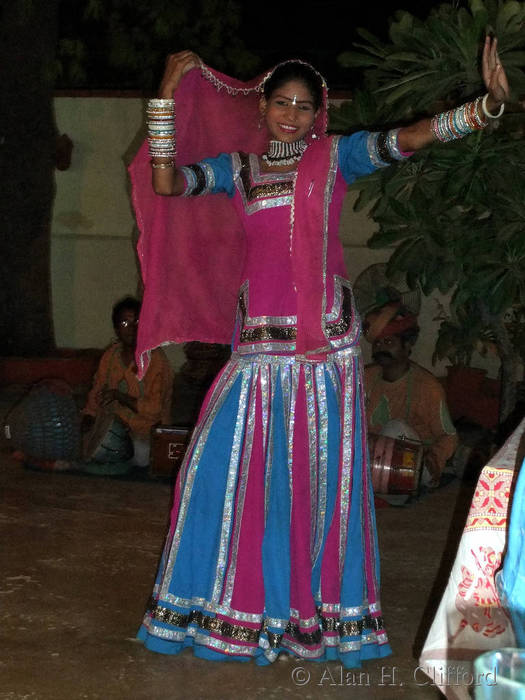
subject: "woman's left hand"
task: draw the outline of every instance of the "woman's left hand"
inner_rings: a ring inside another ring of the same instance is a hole
[[[497,38],[492,38],[487,35],[483,51],[482,62],[482,73],[484,82],[489,96],[488,101],[488,105],[491,111],[496,108],[508,99],[510,92],[507,78],[497,50]]]

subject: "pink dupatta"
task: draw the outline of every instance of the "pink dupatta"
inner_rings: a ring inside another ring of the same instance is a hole
[[[188,198],[158,196],[152,190],[151,173],[147,146],[144,142],[129,169],[132,185],[132,198],[140,234],[138,250],[144,286],[144,292],[137,344],[137,365],[141,377],[147,367],[149,352],[158,346],[195,340],[213,343],[229,343],[232,337],[244,252],[244,237],[241,225],[226,194]],[[314,125],[320,138],[309,145],[298,167],[292,211],[292,247],[294,277],[298,296],[298,315],[297,354],[314,360],[323,358],[328,347],[324,331],[326,233],[327,221],[327,190],[325,186],[330,166],[331,139],[326,137],[327,91],[325,87],[323,103]],[[246,83],[225,76],[205,66],[188,72],[182,80],[176,94],[177,161],[180,165],[192,163],[221,152],[264,152],[268,136],[266,130],[258,128],[260,116],[258,106],[264,81],[270,74]]]

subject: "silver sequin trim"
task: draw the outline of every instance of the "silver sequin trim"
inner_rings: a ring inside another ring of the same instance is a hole
[[[315,379],[317,391],[319,432],[318,445],[318,468],[317,481],[318,499],[315,536],[311,562],[315,563],[320,553],[324,536],[326,519],[328,454],[327,444],[328,436],[328,412],[327,408],[325,374],[323,365],[320,365],[315,368]]]
[[[295,350],[295,340],[297,317],[293,315],[287,316],[262,316],[252,317],[248,315],[249,303],[249,282],[245,281],[240,288],[238,316],[242,324],[240,336],[239,352],[251,354],[258,351],[273,352],[289,352]],[[339,349],[356,344],[360,334],[360,321],[356,308],[350,283],[339,276],[334,275],[334,299],[331,312],[326,317],[324,326],[331,348]],[[266,328],[273,339],[264,341]],[[248,343],[260,335],[261,342]],[[342,337],[333,337],[342,333]]]
[[[366,607],[360,606],[354,607],[345,607],[341,608],[340,613],[340,617],[343,619],[347,617],[361,617],[366,609]],[[370,607],[370,613],[372,610]]]
[[[340,653],[345,653],[355,651],[360,651],[361,647],[361,641],[352,641],[350,642],[345,642],[338,645]]]
[[[259,353],[270,353],[268,354],[283,352],[293,352],[295,349],[295,342],[282,343],[276,342],[264,342],[262,343],[257,343],[244,345],[240,345],[236,348],[238,353],[244,355],[251,355]]]
[[[299,380],[300,366],[296,364],[291,366],[291,383],[290,406],[288,419],[288,469],[290,496],[290,504],[293,504],[293,456],[294,440],[293,438],[295,422],[295,415],[297,395]],[[291,523],[292,509],[290,506],[290,521]]]
[[[371,603],[369,606],[369,609],[371,613],[381,612],[381,604],[379,600],[378,599],[375,603]]]
[[[313,382],[313,369],[310,365],[304,364],[304,374],[306,407],[308,427],[309,455],[310,504],[310,526],[311,530],[310,535],[311,550],[315,547],[316,521],[317,513],[318,491],[318,445],[317,438],[318,434],[317,425],[316,397],[315,396]],[[310,554],[313,559],[312,550]]]
[[[323,328],[326,335],[326,315],[327,293],[326,289],[327,281],[326,277],[327,263],[328,235],[330,205],[332,200],[333,191],[335,184],[338,167],[338,156],[339,136],[335,136],[332,140],[330,155],[330,165],[324,192],[323,238],[323,261],[322,265],[323,283],[322,318]]]
[[[215,188],[215,173],[209,163],[199,162],[196,164],[202,171],[205,178],[205,186],[201,192],[196,196],[201,196],[209,193]],[[183,166],[179,168],[186,181],[186,187],[181,196],[186,197],[191,196],[197,184],[197,179],[194,171],[189,166]]]
[[[337,603],[333,604],[323,603],[321,607],[321,610],[322,614],[338,614],[341,606]]]
[[[237,562],[241,523],[243,518],[246,489],[253,443],[255,420],[255,410],[259,368],[255,366],[252,376],[251,391],[249,399],[248,412],[248,421],[244,438],[244,448],[242,451],[242,463],[239,481],[234,529],[232,540],[231,549],[230,563],[227,574],[223,604],[230,606],[233,594]]]
[[[377,148],[377,140],[380,132],[370,132],[367,138],[367,148],[368,154],[373,165],[377,168],[387,167],[389,164],[381,160],[378,153]]]
[[[221,615],[239,621],[261,624],[263,620],[263,614],[248,613],[235,610],[223,604],[216,605],[202,598],[186,599],[169,594],[162,598],[165,601],[177,607],[189,610],[194,609],[201,609],[206,612],[216,615]]]
[[[288,206],[292,203],[292,197],[293,196],[289,195],[284,196],[259,200],[256,201],[246,207],[247,214],[253,214],[258,212],[264,210],[270,209],[275,207]]]
[[[262,434],[262,437],[264,454],[267,454],[267,443],[269,432],[269,424],[270,406],[269,402],[270,390],[270,371],[268,365],[260,365],[260,379],[261,401]]]
[[[354,456],[354,443],[353,439],[354,425],[355,383],[355,368],[353,359],[343,363],[344,388],[342,399],[343,403],[342,442],[343,446],[342,451],[343,456],[341,469],[340,488],[340,535],[339,552],[340,574],[342,578],[344,567],[347,533],[347,526],[352,492],[351,485]]]
[[[175,596],[168,593],[163,599],[174,606],[188,610],[195,609],[200,609],[213,614],[218,614],[239,621],[261,624],[263,620],[263,614],[257,614],[238,611],[223,604],[216,605],[202,598],[196,598],[188,599]],[[381,613],[381,604],[379,600],[369,605],[365,600],[362,606],[348,607],[342,607],[338,604],[329,604],[325,603],[320,606],[322,616],[330,615],[339,617],[341,619],[362,617],[367,613]],[[290,613],[290,619],[297,621],[301,628],[308,628],[320,623],[317,615],[307,619],[300,619],[298,610],[291,608]],[[280,628],[286,627],[288,620],[275,618],[266,618],[265,621],[268,626]],[[160,593],[160,586],[154,585],[154,597]]]
[[[310,618],[306,619],[299,619],[298,614],[290,617],[293,620],[297,620],[298,625],[302,629],[306,629],[314,627],[319,627],[320,621],[319,617],[316,615]]]
[[[205,194],[210,192],[214,189],[215,185],[215,174],[210,164],[205,162],[199,162],[198,164],[204,172],[206,177],[206,186],[201,194]]]
[[[378,139],[381,132],[370,132],[367,138],[367,148],[370,159],[373,165],[378,168],[388,167],[390,163],[383,160],[381,157],[378,146]],[[391,158],[395,160],[405,160],[408,156],[405,155],[400,151],[398,143],[398,136],[400,129],[398,128],[389,130],[386,134],[385,141],[385,146]]]
[[[171,641],[181,642],[187,637],[192,637],[199,644],[233,654],[254,655],[258,646],[269,651],[274,650],[274,659],[278,655],[277,647],[286,648],[293,651],[299,656],[305,658],[316,658],[322,655],[324,647],[338,647],[340,652],[359,651],[363,645],[372,644],[384,644],[388,642],[387,634],[383,631],[379,632],[369,631],[358,640],[340,642],[337,630],[330,630],[323,633],[315,622],[316,618],[311,618],[314,623],[311,627],[317,627],[318,631],[314,629],[312,634],[301,631],[285,631],[286,620],[276,619],[266,619],[257,643],[253,644],[256,638],[257,631],[252,629],[247,630],[249,639],[253,640],[250,646],[242,646],[213,637],[201,628],[198,621],[191,622],[183,629],[161,626],[156,624],[153,617],[147,614],[143,623],[149,633],[157,637]],[[309,641],[304,643],[290,637],[291,633],[308,636]],[[269,632],[269,627],[273,627],[284,631],[279,634]],[[217,633],[223,623],[218,620]],[[308,648],[314,645],[314,649]]]
[[[398,136],[400,128],[388,130],[387,137],[387,146],[392,157],[397,160],[404,160],[407,156],[403,155],[399,148],[398,141]]]
[[[269,433],[269,443],[266,455],[264,491],[264,522],[266,527],[269,505],[272,474],[273,467],[274,441],[274,421],[273,412],[270,408]],[[269,364],[270,384],[270,396],[274,395],[276,383],[278,379],[280,369],[277,364]]]
[[[240,195],[246,213],[250,215],[262,210],[280,206],[291,205],[293,198],[292,193],[277,197],[260,197],[254,200],[249,201],[243,180],[241,176],[242,164],[239,153],[232,153],[232,159],[235,184]],[[258,157],[254,154],[249,154],[248,158],[250,173],[250,177],[255,186],[260,185],[268,185],[274,182],[281,183],[285,183],[291,180],[291,173],[261,173],[259,168]]]
[[[285,630],[288,624],[288,620],[276,618],[265,618],[265,626]]]
[[[186,166],[178,168],[184,177],[186,182],[186,186],[184,191],[181,196],[186,197],[190,195],[193,190],[196,186],[196,181],[195,174],[192,169]]]
[[[283,646],[289,649],[294,652],[298,656],[307,659],[314,659],[320,657],[324,653],[323,646],[318,647],[314,649],[309,649],[298,643],[285,638],[283,641]]]
[[[247,405],[247,401],[250,384],[250,372],[245,370],[243,373],[236,424],[234,433],[228,473],[223,513],[215,580],[212,596],[212,603],[219,603],[221,595],[230,542],[230,536],[232,524],[232,516],[236,484],[239,466]]]
[[[350,283],[339,275],[334,275],[334,296],[333,300],[332,309],[326,316],[326,322],[333,322],[337,320],[340,316],[343,299],[342,292],[342,285],[350,287]]]
[[[160,592],[164,600],[169,593],[169,583],[172,577],[174,565],[179,548],[193,486],[203,448],[206,443],[213,421],[236,379],[238,374],[234,363],[230,362],[226,366],[214,390],[200,428],[195,430],[179,474],[182,492],[180,507],[176,526],[171,540],[167,540],[165,553],[166,561],[165,570],[163,574],[163,585]]]

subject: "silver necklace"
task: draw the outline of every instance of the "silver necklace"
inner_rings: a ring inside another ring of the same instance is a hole
[[[302,139],[292,142],[286,142],[275,140],[270,140],[267,151],[262,157],[262,161],[271,166],[292,165],[300,160],[308,144]]]

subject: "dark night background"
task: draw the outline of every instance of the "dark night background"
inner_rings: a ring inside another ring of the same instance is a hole
[[[332,89],[349,87],[349,77],[353,83],[357,76],[350,78],[348,70],[340,67],[337,62],[338,53],[352,48],[352,43],[360,39],[355,29],[363,27],[380,38],[387,40],[389,21],[398,10],[405,10],[420,18],[426,17],[431,8],[443,3],[427,0],[400,0],[396,2],[342,2],[338,0],[310,0],[300,3],[271,0],[263,3],[243,2],[243,37],[247,48],[261,57],[263,69],[285,58],[299,57],[309,61],[325,75]]]
[[[338,0],[306,0],[296,3],[279,0],[268,0],[264,2],[239,2],[240,28],[232,34],[230,47],[239,36],[246,50],[256,57],[257,68],[239,63],[239,71],[220,63],[222,56],[203,55],[204,60],[214,67],[241,78],[251,77],[284,59],[301,58],[310,62],[323,73],[332,89],[352,89],[358,81],[359,75],[338,65],[337,58],[342,51],[352,49],[353,43],[359,39],[356,28],[363,27],[383,40],[387,39],[389,21],[398,10],[406,10],[420,18],[425,18],[432,7],[443,3],[426,0],[402,0],[385,4],[366,2],[355,4]],[[166,54],[188,48],[198,51],[197,47],[190,45],[178,34],[154,41],[148,54],[155,78],[135,75],[125,70],[118,72],[108,59],[115,33],[111,28],[111,10],[98,21],[83,16],[84,1],[80,4],[71,0],[59,0],[59,39],[79,39],[85,44],[84,77],[73,77],[64,73],[57,81],[56,88],[129,89],[153,90],[160,79]],[[124,44],[132,45],[131,34],[136,42],[143,26],[144,5],[139,2],[130,6],[125,18]],[[159,54],[152,55],[154,48]],[[185,26],[191,26],[191,19]]]

